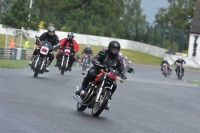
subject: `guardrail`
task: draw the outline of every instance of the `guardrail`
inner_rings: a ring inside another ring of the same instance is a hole
[[[29,49],[15,48],[0,48],[0,59],[4,59],[19,60],[26,60],[30,59],[33,53],[33,49]]]

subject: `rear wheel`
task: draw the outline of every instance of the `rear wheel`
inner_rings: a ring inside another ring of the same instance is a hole
[[[111,95],[111,92],[109,90],[105,90],[105,91],[101,93],[100,97],[99,102],[94,103],[93,107],[92,108],[92,115],[93,117],[97,117],[101,114],[105,107]]]

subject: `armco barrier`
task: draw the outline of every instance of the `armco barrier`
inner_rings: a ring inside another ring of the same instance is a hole
[[[187,63],[183,65],[186,67],[199,68],[200,68],[200,59],[199,58],[195,58],[183,57],[182,55],[182,57],[186,62]],[[166,54],[165,56],[171,66],[172,64],[173,66],[174,62],[179,58],[177,57],[179,56],[175,55]]]
[[[33,49],[29,49],[13,48],[0,48],[0,59],[4,59],[19,60],[27,60],[31,58],[29,57],[31,57],[33,53]]]

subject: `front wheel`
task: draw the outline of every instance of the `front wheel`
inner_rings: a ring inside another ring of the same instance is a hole
[[[36,67],[34,71],[36,71],[34,73],[34,77],[38,77],[39,71],[40,71],[40,67],[42,62],[43,61],[39,60]]]
[[[94,103],[93,107],[92,108],[92,115],[93,117],[97,117],[101,114],[105,107],[111,95],[111,92],[108,90],[106,90],[102,92],[100,96],[99,102]]]
[[[65,75],[64,74],[66,67],[66,62],[64,60],[63,66],[61,68],[61,75]]]

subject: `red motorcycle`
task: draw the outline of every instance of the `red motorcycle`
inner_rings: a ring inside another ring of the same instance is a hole
[[[102,112],[105,108],[108,103],[109,100],[111,100],[113,89],[113,85],[116,84],[116,83],[118,79],[118,76],[122,78],[118,80],[123,83],[122,77],[112,68],[106,68],[105,66],[99,65],[98,66],[102,68],[100,71],[100,72],[96,77],[94,81],[90,83],[89,84],[86,89],[81,91],[80,96],[79,96],[75,93],[73,97],[78,101],[77,106],[77,110],[79,111],[83,111],[87,108],[91,108],[92,110],[92,116],[94,117],[98,117]]]

